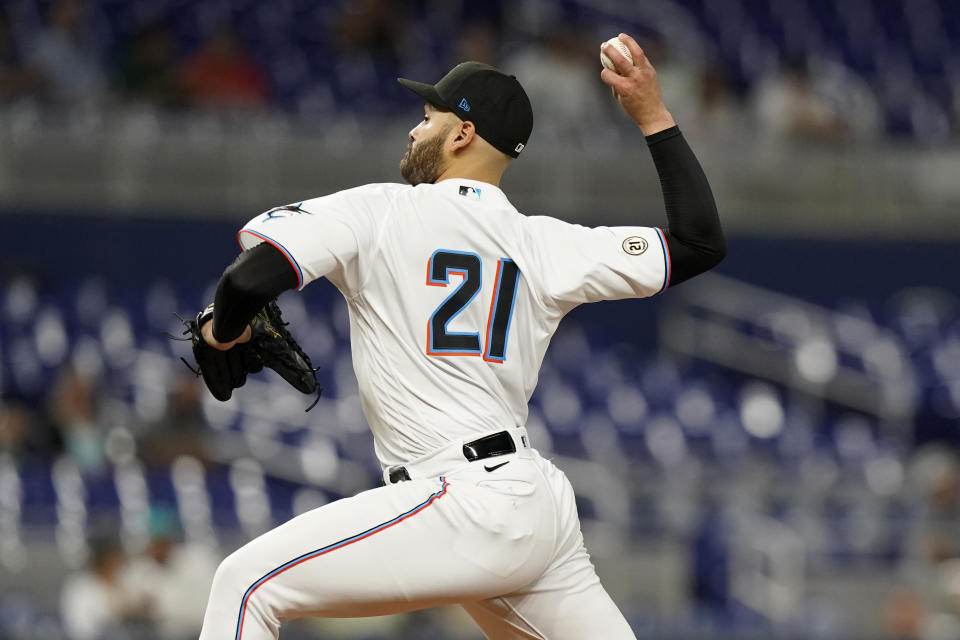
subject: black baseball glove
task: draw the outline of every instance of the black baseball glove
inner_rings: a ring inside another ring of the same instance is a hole
[[[264,366],[274,370],[293,387],[305,394],[317,393],[317,401],[322,390],[316,379],[316,371],[308,357],[287,329],[276,302],[270,302],[259,312],[250,323],[252,334],[250,341],[236,345],[227,350],[219,350],[209,345],[204,339],[201,332],[203,325],[213,319],[213,308],[212,304],[198,314],[195,320],[182,320],[186,328],[183,333],[191,343],[196,365],[195,369],[184,359],[185,364],[197,375],[202,377],[211,394],[221,402],[231,398],[233,389],[245,385],[247,374],[261,371]],[[315,401],[307,410],[316,405]]]

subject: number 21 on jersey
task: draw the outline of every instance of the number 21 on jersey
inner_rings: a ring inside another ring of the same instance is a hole
[[[469,355],[482,355],[484,360],[499,363],[504,362],[520,270],[512,259],[502,258],[498,260],[494,289],[485,334],[485,346],[482,350],[479,332],[452,332],[447,329],[448,323],[474,300],[482,287],[482,260],[477,254],[450,250],[436,250],[428,261],[426,285],[445,287],[449,285],[450,275],[459,275],[462,279],[459,285],[435,310],[429,318],[427,330],[427,354],[434,356]]]

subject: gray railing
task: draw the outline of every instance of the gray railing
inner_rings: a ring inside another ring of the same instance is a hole
[[[343,117],[322,122],[299,122],[275,115],[242,118],[204,115],[174,116],[134,109],[66,115],[8,109],[0,118],[0,209],[22,208],[107,213],[160,212],[199,217],[247,217],[279,203],[295,201],[370,182],[399,181],[397,165],[415,114],[388,123]],[[747,130],[700,132],[691,124],[690,139],[709,176],[729,231],[868,237],[889,235],[945,239],[960,237],[955,213],[960,207],[960,146],[931,148],[891,143],[812,145],[769,139]],[[598,114],[596,121],[584,123],[582,135],[564,138],[534,135],[525,154],[506,175],[503,186],[517,207],[526,213],[547,214],[591,224],[662,224],[662,207],[657,179],[640,133],[622,120]]]

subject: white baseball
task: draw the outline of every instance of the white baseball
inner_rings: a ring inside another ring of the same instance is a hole
[[[608,43],[617,48],[618,51],[625,57],[628,62],[633,63],[632,56],[626,44],[620,41],[618,37],[612,37],[604,44]],[[602,51],[602,44],[600,57],[602,65],[608,69],[616,72],[615,66],[608,56]]]

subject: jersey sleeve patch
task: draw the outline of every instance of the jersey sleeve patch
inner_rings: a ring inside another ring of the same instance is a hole
[[[625,238],[621,245],[625,252],[630,255],[641,255],[646,251],[649,245],[646,239],[641,236],[634,235]]]

